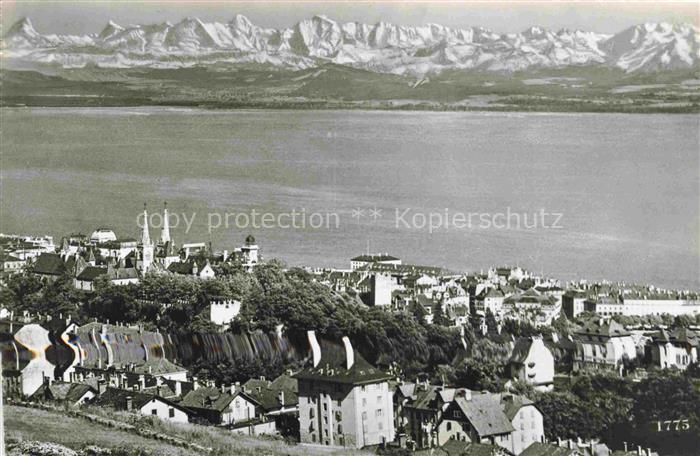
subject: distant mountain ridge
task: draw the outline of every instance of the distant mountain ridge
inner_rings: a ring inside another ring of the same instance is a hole
[[[41,65],[77,68],[93,65],[106,68],[175,68],[218,63],[245,63],[254,62],[299,69],[311,68],[327,62],[383,73],[423,76],[451,69],[509,72],[531,69],[576,66],[603,66],[616,67],[627,72],[676,70],[697,67],[700,61],[700,29],[690,24],[647,23],[634,26],[613,35],[575,30],[552,31],[534,26],[520,33],[498,34],[482,27],[451,28],[436,24],[420,26],[403,26],[382,22],[372,25],[357,22],[339,23],[321,14],[301,21],[290,28],[274,29],[257,26],[244,16],[237,15],[231,21],[207,23],[191,16],[175,24],[169,23],[123,26],[110,21],[99,34],[75,35],[45,35],[36,31],[28,18],[23,18],[10,27],[3,37],[1,45],[7,60]]]

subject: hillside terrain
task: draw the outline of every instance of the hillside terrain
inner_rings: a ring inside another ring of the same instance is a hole
[[[235,435],[226,430],[190,424],[172,424],[144,417],[138,417],[126,412],[114,412],[106,409],[88,408],[89,413],[95,413],[115,421],[132,424],[142,429],[159,433],[212,449],[211,452],[197,452],[192,449],[187,449],[156,439],[145,438],[134,433],[108,427],[84,419],[68,416],[63,413],[32,408],[7,405],[5,409],[5,430],[8,449],[18,446],[18,442],[32,442],[34,447],[39,443],[49,443],[53,446],[60,446],[84,454],[116,454],[124,456],[154,456],[169,455],[174,456],[197,455],[229,455],[308,456],[322,455],[335,456],[365,456],[369,453],[347,449],[295,445],[291,446],[276,438]],[[28,454],[19,450],[14,452],[10,451],[9,455],[16,456]],[[101,449],[104,453],[97,453],[95,449]],[[110,449],[113,453],[105,453]]]
[[[304,70],[281,69],[259,64],[236,65],[218,64],[213,66],[172,69],[60,69],[48,74],[35,71],[19,71],[5,70],[0,73],[2,106],[177,106],[234,109],[238,108],[309,109],[401,109],[446,110],[547,111],[616,112],[700,112],[700,78],[694,70],[679,70],[660,73],[640,73],[628,74],[616,69],[591,68],[583,70],[562,69],[519,72],[507,75],[492,73],[451,70],[417,80],[408,76],[378,73],[331,64]]]

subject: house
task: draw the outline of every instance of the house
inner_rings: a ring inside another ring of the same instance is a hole
[[[359,269],[369,265],[375,264],[396,265],[401,265],[402,261],[398,258],[387,254],[366,254],[357,256],[351,259],[351,270]]]
[[[613,297],[607,296],[596,296],[588,298],[584,302],[584,309],[588,312],[592,312],[605,317],[624,314],[624,304]]]
[[[532,385],[536,389],[542,391],[549,391],[553,389],[553,385],[555,366],[553,354],[545,344],[542,337],[520,338],[516,343],[512,354],[509,361],[508,368],[511,378],[516,379],[524,383]]]
[[[562,296],[562,309],[567,317],[572,320],[585,311],[585,302],[588,298],[588,296],[584,291],[578,290],[567,290]]]
[[[141,364],[132,366],[129,372],[136,375],[147,375],[155,379],[185,382],[187,379],[187,371],[186,369],[171,362],[164,358],[157,358],[153,359],[150,359]]]
[[[409,423],[405,409],[405,406],[415,400],[416,387],[417,387],[416,383],[404,383],[402,382],[393,384],[392,388],[394,391],[393,398],[394,416],[395,420],[394,425],[398,435],[405,435]]]
[[[23,260],[13,255],[2,252],[0,252],[0,260],[3,273],[13,273],[22,271],[26,265],[26,260]]]
[[[74,288],[87,291],[94,291],[94,283],[97,278],[103,276],[113,285],[125,285],[138,283],[140,278],[138,271],[132,267],[113,267],[111,263],[105,267],[99,266],[84,266],[76,275],[74,279]]]
[[[486,315],[486,313],[491,312],[494,316],[501,317],[503,316],[503,305],[505,298],[504,292],[497,288],[490,288],[478,299],[482,303],[476,308],[477,314]]]
[[[450,439],[495,445],[499,446],[513,454],[518,455],[532,443],[544,441],[543,416],[531,400],[523,396],[506,393],[473,392],[461,389],[457,391],[453,400],[446,407],[437,425],[437,437],[438,445],[444,445]]]
[[[122,238],[108,241],[95,245],[101,257],[106,258],[111,258],[116,260],[120,260],[125,258],[131,254],[136,252],[138,248],[138,241],[133,238]]]
[[[561,447],[551,443],[535,442],[525,449],[519,456],[583,456],[581,451],[577,448]]]
[[[162,420],[178,423],[189,423],[190,412],[180,404],[156,395],[130,390],[114,388],[107,388],[106,391],[97,398],[94,403],[98,405],[106,406],[110,406],[117,410],[121,410],[137,412],[146,416],[154,416]]]
[[[309,331],[308,335],[312,356],[313,365],[293,375],[298,380],[299,398],[299,422],[301,442],[335,446],[341,446],[358,448],[390,442],[394,439],[393,403],[389,385],[390,375],[370,365],[359,353],[354,350],[348,338],[344,337],[341,345],[327,341],[318,342],[313,331]]]
[[[46,382],[35,393],[30,396],[30,400],[49,401],[56,401],[71,406],[79,406],[93,399],[97,394],[97,390],[88,384],[65,382],[56,382],[50,383]]]
[[[252,421],[258,416],[257,409],[261,406],[254,398],[235,385],[228,387],[215,388],[211,386],[199,387],[187,393],[180,403],[181,406],[191,411],[195,416],[212,424],[230,426]]]
[[[369,276],[370,288],[369,304],[373,306],[390,306],[392,302],[392,294],[395,284],[390,275],[383,273],[379,273]]]
[[[522,452],[519,456],[609,456],[613,454],[608,446],[596,440],[591,441],[573,440],[563,440],[559,439],[555,442],[547,443],[539,442],[535,442]],[[620,456],[628,456],[637,455],[637,452],[619,451]],[[652,456],[650,451],[648,456]]]
[[[426,382],[412,384],[404,384],[397,387],[401,392],[399,398],[403,397],[402,419],[405,423],[405,431],[412,444],[415,448],[432,448],[438,446],[437,435],[437,424],[441,418],[445,407],[452,401],[457,390],[440,386],[431,385]]]
[[[93,232],[90,237],[90,243],[95,244],[101,244],[112,241],[116,241],[117,237],[115,233],[111,229],[105,228],[99,228]]]
[[[70,270],[60,255],[53,253],[41,253],[36,259],[31,268],[31,272],[43,278],[53,281],[67,273]]]
[[[698,362],[698,348],[700,344],[700,337],[693,331],[687,328],[678,328],[669,332],[664,329],[662,329],[652,336],[651,347],[651,356],[653,365],[662,368],[667,368],[674,367],[683,370],[687,368],[689,364]]]
[[[620,324],[614,321],[606,323],[602,319],[598,322],[590,324],[574,332],[574,338],[577,343],[577,348],[573,364],[574,370],[589,369],[603,369],[622,370],[625,363],[636,358],[637,354],[635,343],[630,333],[623,328]]]
[[[173,262],[167,267],[167,271],[177,275],[189,275],[198,277],[202,279],[209,279],[215,277],[215,273],[208,260],[194,259],[189,259],[184,261]]]
[[[413,456],[510,456],[510,453],[500,447],[495,445],[475,443],[455,440],[450,440],[440,447],[414,451]]]
[[[267,380],[263,377],[256,379],[251,379],[243,384],[243,391],[261,405],[260,406],[261,412],[267,416],[275,416],[287,414],[291,414],[295,415],[298,411],[298,380],[290,375],[289,372],[281,375],[272,381]]]

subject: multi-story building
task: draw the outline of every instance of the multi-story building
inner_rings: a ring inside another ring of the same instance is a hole
[[[403,263],[400,259],[387,254],[366,254],[355,257],[351,259],[351,269],[354,270],[370,265],[375,264],[396,265],[400,265]]]
[[[584,291],[578,290],[567,290],[562,296],[562,309],[566,316],[571,319],[576,317],[585,311],[585,302],[588,296]]]
[[[679,296],[658,294],[656,295],[634,296],[622,296],[622,314],[629,316],[640,316],[669,314],[673,316],[684,315],[695,315],[700,314],[700,299],[695,298],[688,298]]]
[[[574,338],[577,343],[577,349],[574,359],[574,369],[577,370],[586,368],[622,370],[625,362],[635,359],[637,355],[635,343],[630,333],[614,320],[607,323],[602,321],[589,325],[575,332]]]
[[[679,328],[669,331],[662,329],[652,337],[651,348],[651,358],[654,365],[663,368],[675,367],[684,371],[690,364],[698,361],[698,347],[700,344],[700,339],[694,331],[686,328]]]
[[[371,366],[359,353],[354,350],[348,338],[343,337],[343,346],[322,340],[323,346],[317,340],[314,331],[308,333],[314,365],[293,375],[298,381],[300,438],[302,443],[313,443],[334,446],[342,446],[359,448],[393,441],[395,435],[394,424],[392,393],[389,388],[390,375]]]
[[[584,301],[584,309],[588,312],[593,312],[599,315],[607,317],[609,316],[622,315],[624,314],[624,304],[613,297],[607,296],[597,296],[589,298]]]
[[[441,446],[452,439],[497,445],[517,455],[533,443],[544,441],[543,416],[531,400],[523,396],[504,393],[473,392],[468,390],[460,389],[455,392],[454,399],[446,406],[437,426],[437,443]]]

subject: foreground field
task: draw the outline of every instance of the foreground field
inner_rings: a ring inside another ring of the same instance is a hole
[[[85,450],[90,446],[111,450],[113,455],[127,456],[136,455],[142,456],[159,455],[175,456],[204,454],[219,455],[265,455],[274,456],[281,455],[298,456],[305,455],[358,456],[371,454],[358,451],[332,449],[325,447],[298,445],[287,445],[282,440],[263,437],[238,436],[221,429],[192,425],[174,425],[151,420],[147,418],[134,420],[133,415],[93,409],[90,412],[121,421],[135,423],[139,426],[207,447],[212,448],[210,453],[196,451],[182,448],[160,441],[143,437],[133,433],[103,426],[84,419],[71,417],[61,413],[16,406],[5,406],[6,440],[8,444],[21,441],[30,441],[55,443],[77,451]]]

